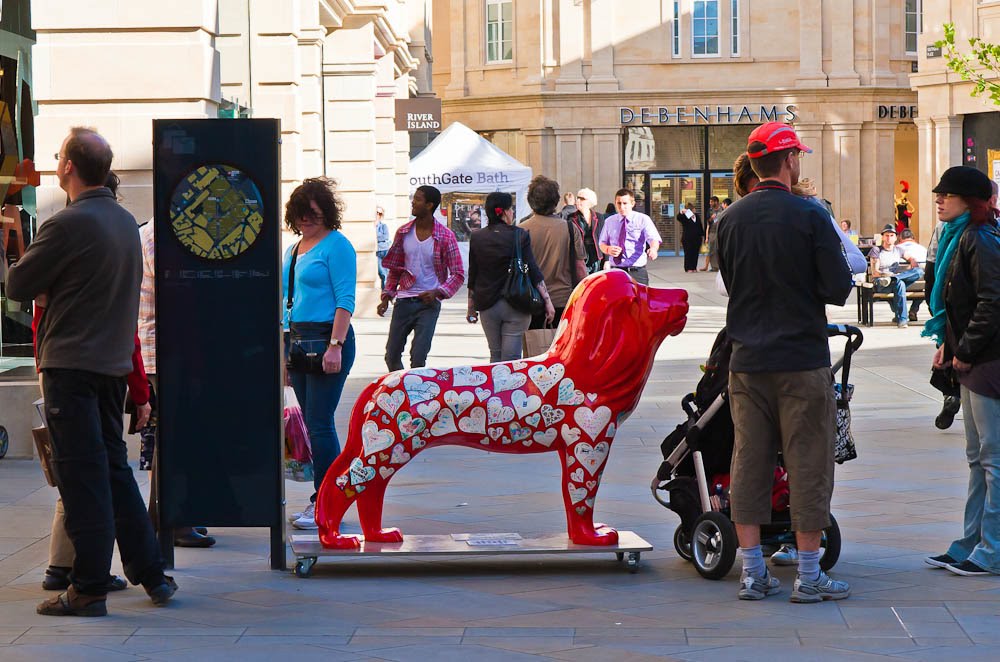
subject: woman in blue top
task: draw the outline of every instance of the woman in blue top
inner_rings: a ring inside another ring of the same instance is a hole
[[[356,253],[348,239],[340,232],[343,207],[332,180],[321,177],[306,180],[293,191],[286,206],[285,222],[292,232],[302,239],[284,253],[283,280],[284,302],[289,300],[288,286],[291,263],[295,260],[291,310],[285,309],[289,339],[314,345],[317,351],[322,352],[322,374],[288,371],[289,378],[301,406],[311,442],[314,472],[314,488],[318,490],[328,469],[341,450],[335,427],[334,417],[346,381],[355,359],[356,349],[351,320],[355,305],[356,277]],[[300,529],[315,529],[314,506],[316,495],[315,491],[306,509],[294,517],[291,524]]]

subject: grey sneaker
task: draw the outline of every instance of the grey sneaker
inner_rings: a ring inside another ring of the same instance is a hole
[[[875,279],[876,284],[882,287],[888,287],[891,282],[891,277],[883,276],[884,277],[879,277]]]
[[[318,526],[315,522],[315,504],[310,503],[297,519],[292,522],[291,523],[294,528],[302,530],[311,530],[318,529]]]
[[[783,544],[770,558],[772,565],[784,566],[788,566],[797,564],[798,560],[797,548],[793,545]]]
[[[772,577],[769,571],[765,571],[764,577],[755,577],[744,571],[741,575],[741,588],[738,593],[739,600],[760,600],[766,597],[780,592],[780,581],[776,578]]]
[[[807,580],[798,574],[794,583],[790,601],[797,603],[814,603],[826,600],[838,600],[847,598],[850,594],[850,585],[846,582],[832,579],[821,571],[817,580]]]

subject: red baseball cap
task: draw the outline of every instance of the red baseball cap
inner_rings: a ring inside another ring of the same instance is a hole
[[[747,151],[748,157],[752,159],[759,158],[778,151],[797,148],[809,154],[813,150],[802,143],[792,127],[780,122],[768,122],[758,127],[752,131],[748,139],[748,146],[756,141],[765,144],[765,149],[754,152]]]

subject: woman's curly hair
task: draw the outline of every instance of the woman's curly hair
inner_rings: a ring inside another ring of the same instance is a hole
[[[302,234],[296,223],[306,215],[312,213],[311,201],[315,201],[322,213],[322,221],[324,226],[331,230],[341,230],[344,204],[336,189],[336,182],[326,177],[307,178],[292,193],[285,207],[285,224],[296,235]]]

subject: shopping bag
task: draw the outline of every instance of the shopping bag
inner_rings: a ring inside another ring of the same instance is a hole
[[[523,337],[523,356],[528,357],[537,356],[546,353],[550,348],[554,339],[556,332],[555,328],[545,328],[541,329],[534,329],[526,331]]]
[[[51,442],[48,429],[45,425],[32,428],[32,435],[36,448],[46,482],[50,486],[55,487],[54,472]]]
[[[292,387],[286,386],[284,390],[285,464],[285,477],[300,482],[311,482],[313,478],[312,458],[310,442],[301,407]]]
[[[840,464],[858,457],[850,427],[851,423],[851,415],[849,407],[849,403],[853,395],[854,386],[849,384],[844,389],[842,384],[836,382],[833,386],[836,400],[836,434],[834,458],[836,463]]]

